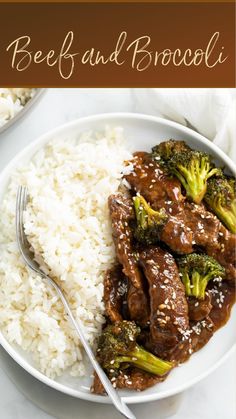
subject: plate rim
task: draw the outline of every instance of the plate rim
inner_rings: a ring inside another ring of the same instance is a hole
[[[197,132],[185,126],[173,121],[159,117],[142,113],[124,112],[114,112],[110,113],[102,113],[74,119],[56,127],[39,136],[14,156],[3,169],[0,174],[0,185],[9,178],[9,175],[14,166],[25,156],[35,149],[35,152],[52,137],[67,129],[71,129],[77,125],[88,122],[101,121],[108,122],[113,119],[120,119],[141,120],[155,123],[181,130],[200,142],[202,144],[206,144],[218,156],[223,160],[233,173],[236,173],[236,166],[232,160],[217,146],[209,140]],[[35,367],[30,365],[14,348],[6,339],[0,329],[0,343],[3,347],[13,359],[19,365],[31,375],[40,381],[54,389],[70,396],[89,401],[107,404],[111,403],[109,397],[96,395],[71,388],[52,379],[43,374]],[[217,362],[199,375],[172,389],[153,394],[143,395],[139,392],[139,397],[135,396],[122,396],[122,399],[128,404],[135,404],[158,400],[177,394],[189,388],[206,377],[219,367],[230,355],[236,349],[236,342]]]

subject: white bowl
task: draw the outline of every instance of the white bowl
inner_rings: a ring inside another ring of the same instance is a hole
[[[29,115],[29,114],[33,108],[38,102],[46,91],[46,89],[38,88],[37,88],[35,93],[32,98],[30,98],[20,111],[13,117],[6,122],[5,124],[0,127],[0,135],[4,132],[10,129],[17,122],[19,122],[24,118]]]
[[[123,127],[127,142],[132,151],[143,150],[149,150],[153,145],[170,138],[185,140],[193,148],[200,149],[210,153],[218,163],[225,166],[230,173],[235,173],[235,165],[221,150],[198,133],[176,123],[159,118],[139,114],[118,113],[114,114],[103,114],[79,119],[57,128],[42,136],[27,147],[12,160],[0,175],[0,198],[1,200],[12,172],[19,164],[29,161],[36,151],[53,138],[60,138],[79,137],[80,133],[87,130],[102,130],[106,125]],[[190,360],[172,371],[167,380],[142,392],[122,390],[120,393],[126,403],[141,403],[164,398],[181,392],[204,378],[219,366],[226,358],[235,346],[236,336],[236,307],[234,307],[227,325],[216,332],[212,338],[205,347],[193,355]],[[90,394],[89,389],[91,382],[89,376],[83,379],[70,377],[68,373],[56,380],[50,379],[37,370],[29,355],[14,345],[9,344],[0,331],[0,342],[5,349],[16,362],[32,375],[49,386],[66,394],[82,399],[104,403],[110,403],[109,397]]]

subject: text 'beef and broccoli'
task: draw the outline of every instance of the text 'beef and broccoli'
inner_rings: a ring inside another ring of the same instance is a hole
[[[154,147],[151,153],[138,152],[133,155],[133,159],[125,164],[129,171],[124,170],[123,179],[118,193],[110,196],[108,202],[117,262],[107,273],[104,280],[104,295],[105,311],[107,320],[98,343],[97,358],[115,388],[126,388],[143,390],[165,379],[173,368],[185,361],[195,352],[204,346],[213,335],[216,330],[227,322],[235,297],[236,267],[235,263],[236,231],[236,210],[235,179],[213,163],[211,156],[204,152],[193,150],[182,141],[169,140]],[[102,394],[104,390],[99,378],[95,375],[92,391]]]

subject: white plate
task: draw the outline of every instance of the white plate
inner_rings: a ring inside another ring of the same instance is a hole
[[[129,146],[134,150],[149,150],[153,145],[170,138],[185,140],[191,147],[206,151],[213,155],[218,163],[227,167],[229,171],[235,173],[235,165],[223,152],[199,134],[179,124],[155,117],[138,114],[120,114],[105,114],[79,119],[51,131],[31,144],[14,158],[0,175],[0,198],[1,200],[12,172],[19,164],[29,161],[36,151],[53,138],[66,139],[70,137],[79,137],[82,132],[88,130],[103,130],[105,125],[116,126],[122,126]],[[226,326],[220,329],[203,349],[192,356],[190,360],[174,370],[169,376],[166,381],[150,388],[140,393],[126,390],[120,392],[126,403],[141,403],[164,398],[179,393],[204,378],[221,364],[233,349],[236,339],[236,307],[234,307],[231,317]],[[89,393],[90,379],[71,378],[68,373],[56,380],[50,379],[38,371],[28,354],[17,347],[9,344],[0,331],[0,342],[7,352],[11,355],[14,360],[32,375],[46,384],[66,394],[83,399],[97,402],[110,403],[109,398]]]

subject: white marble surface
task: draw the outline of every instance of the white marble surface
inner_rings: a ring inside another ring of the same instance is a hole
[[[133,93],[130,89],[50,89],[44,96],[41,101],[34,109],[28,118],[19,123],[9,131],[0,136],[0,170],[7,164],[12,157],[32,140],[53,127],[78,117],[104,112],[125,111],[138,112],[139,108]],[[120,417],[114,413],[111,407],[84,402],[70,398],[50,389],[33,379],[12,361],[1,348],[0,351],[0,419],[47,419],[52,418],[65,419],[76,418],[107,419],[111,417],[116,418]],[[234,352],[220,368],[204,380],[181,395],[164,401],[132,407],[138,419],[144,418],[148,413],[150,419],[161,419],[165,417],[173,419],[236,419],[236,357]]]

